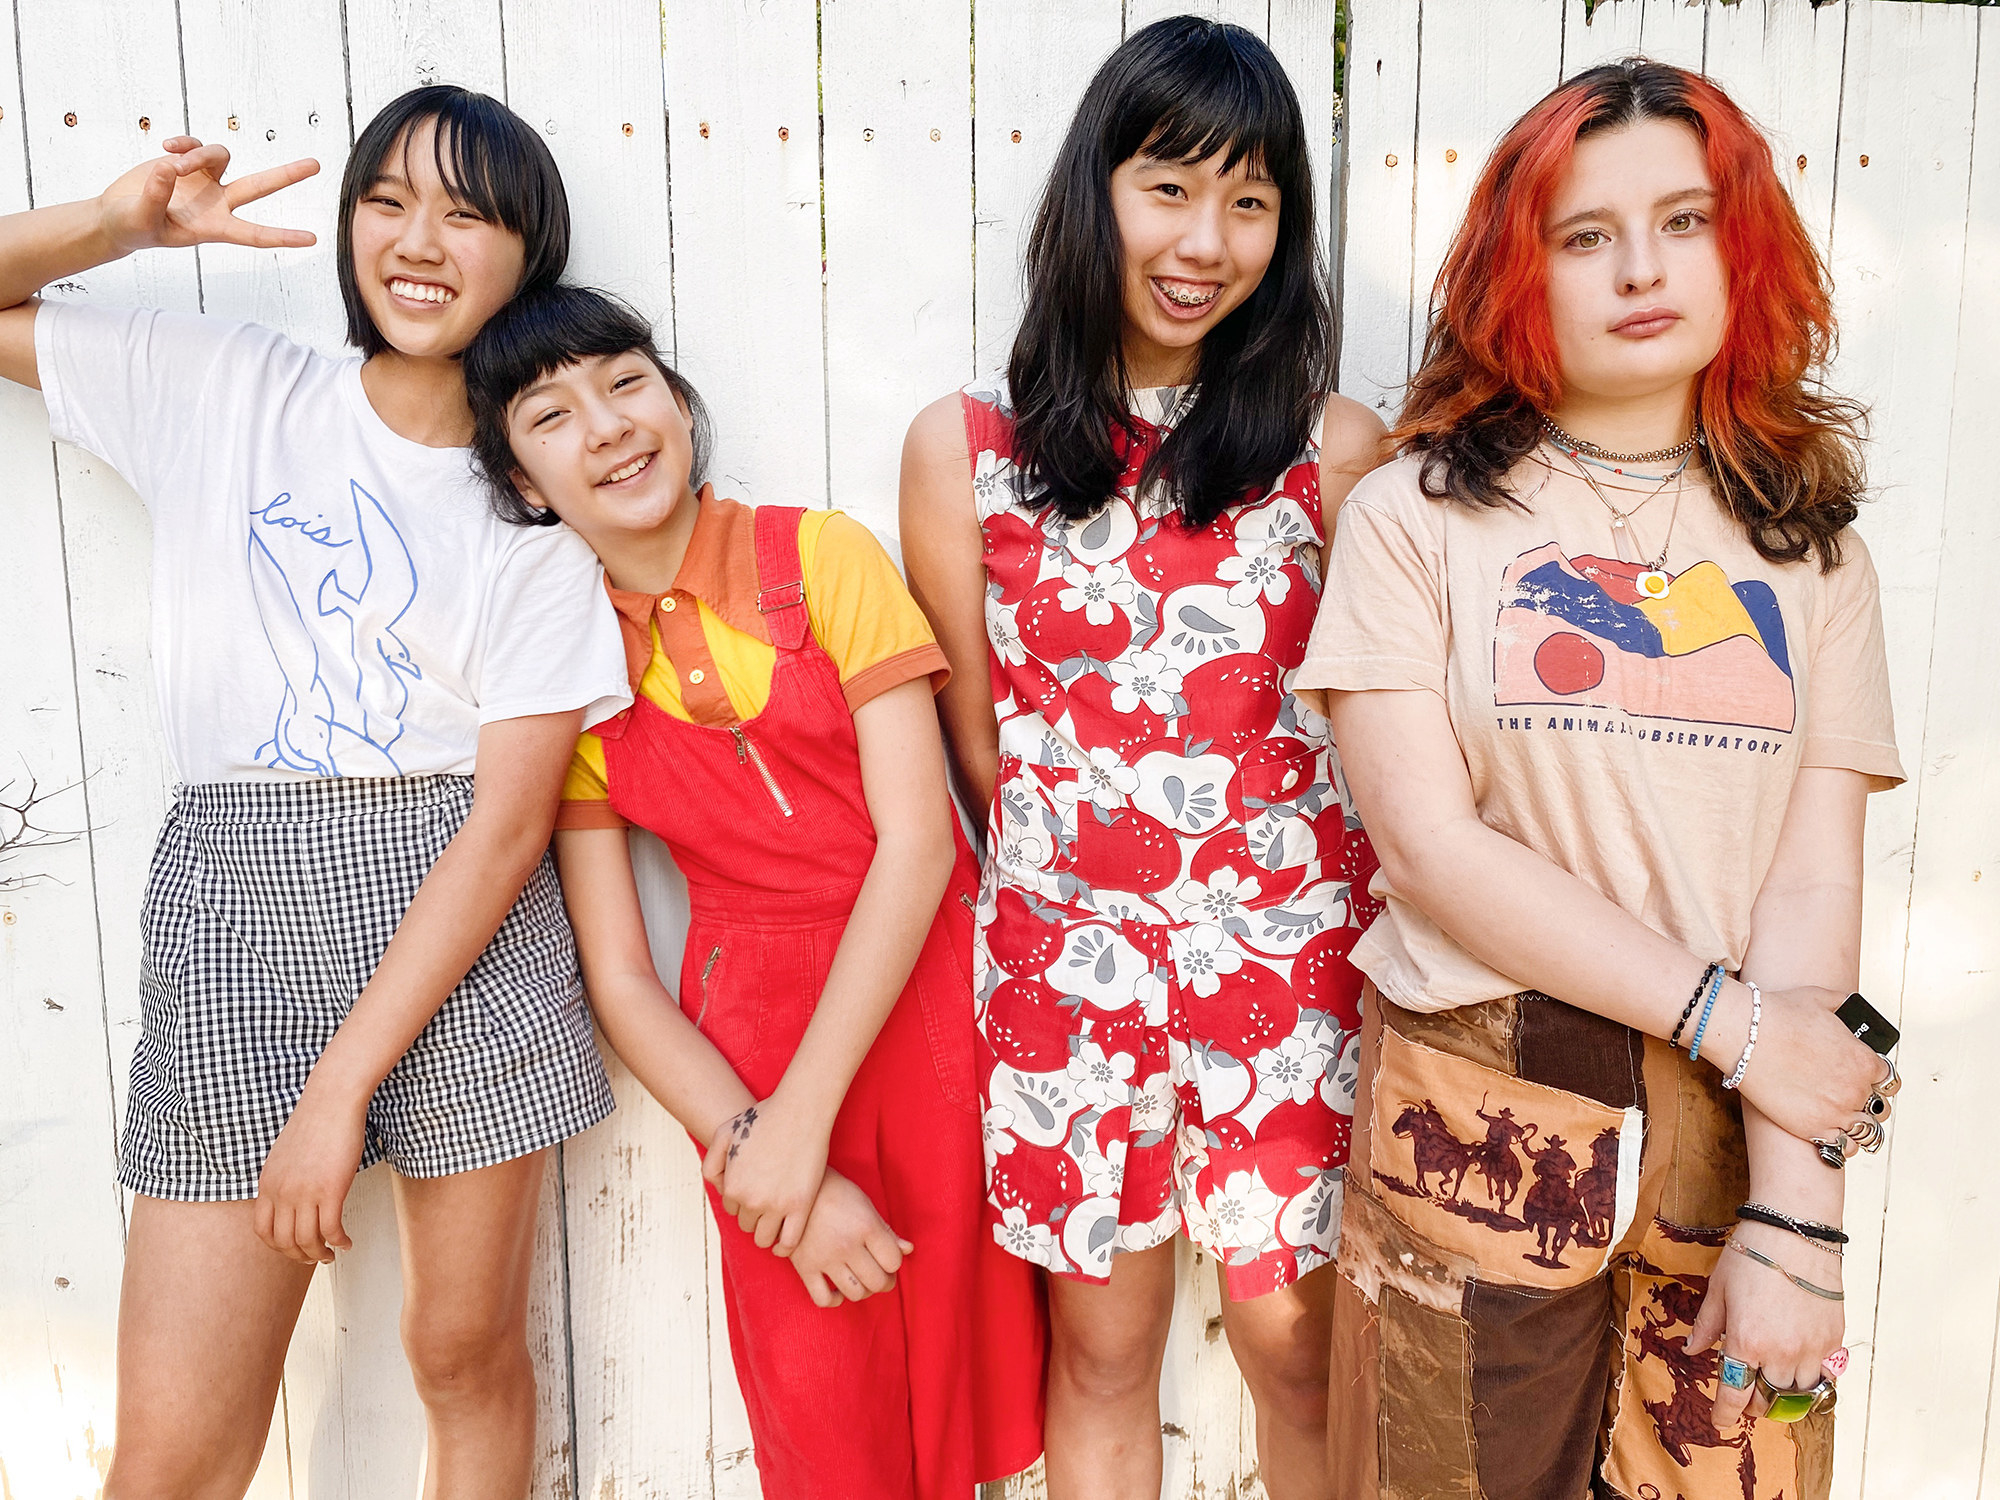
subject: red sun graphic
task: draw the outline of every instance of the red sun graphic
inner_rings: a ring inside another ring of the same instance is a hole
[[[1571,632],[1557,632],[1547,637],[1535,651],[1533,662],[1538,677],[1551,691],[1567,696],[1591,690],[1603,681],[1606,663],[1600,648],[1582,636]]]

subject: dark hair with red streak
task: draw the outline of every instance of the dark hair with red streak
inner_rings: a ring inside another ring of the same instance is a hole
[[[1424,356],[1393,437],[1401,452],[1422,454],[1421,481],[1426,494],[1484,508],[1521,503],[1505,485],[1508,473],[1539,441],[1541,415],[1557,406],[1564,388],[1548,305],[1548,248],[1542,226],[1581,138],[1649,119],[1678,120],[1701,139],[1716,193],[1715,225],[1730,291],[1723,347],[1698,378],[1695,415],[1705,439],[1705,459],[1720,504],[1744,526],[1757,552],[1776,564],[1814,558],[1824,571],[1839,564],[1838,533],[1854,519],[1866,485],[1858,446],[1864,409],[1823,389],[1817,374],[1832,353],[1835,335],[1829,273],[1776,173],[1769,141],[1719,87],[1684,69],[1635,58],[1588,70],[1558,87],[1512,126],[1488,160],[1436,282]]]

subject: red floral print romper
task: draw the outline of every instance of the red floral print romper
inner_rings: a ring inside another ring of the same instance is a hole
[[[1357,1066],[1361,977],[1345,957],[1376,908],[1365,892],[1375,861],[1346,799],[1324,721],[1288,692],[1317,611],[1324,543],[1316,447],[1309,445],[1269,492],[1189,531],[1166,499],[1134,493],[1144,461],[1170,428],[1181,390],[1135,391],[1136,438],[1115,434],[1126,462],[1118,493],[1083,522],[1026,508],[1012,446],[1012,410],[1005,389],[968,389],[962,398],[989,584],[985,603],[1000,755],[974,952],[990,1214],[1000,1244],[1057,1274],[1102,1283],[1116,1254],[1160,1245],[1180,1229],[1223,1263],[1234,1299],[1280,1289],[1329,1259],[1337,1237]]]

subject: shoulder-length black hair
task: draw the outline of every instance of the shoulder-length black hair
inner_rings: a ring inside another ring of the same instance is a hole
[[[1123,468],[1112,434],[1134,431],[1123,352],[1123,248],[1110,196],[1111,171],[1142,151],[1160,159],[1192,163],[1222,152],[1225,171],[1248,159],[1281,191],[1280,222],[1274,257],[1255,292],[1207,334],[1199,350],[1192,404],[1147,463],[1141,485],[1163,484],[1188,527],[1206,526],[1226,507],[1270,486],[1312,438],[1331,379],[1332,314],[1318,242],[1306,128],[1298,99],[1280,63],[1261,39],[1239,27],[1182,15],[1157,22],[1130,36],[1102,65],[1084,93],[1050,174],[1025,253],[1026,308],[1008,368],[1017,460],[1026,474],[1028,503],[1078,520],[1096,512],[1114,493]]]
[[[521,289],[554,284],[566,266],[570,241],[570,216],[565,187],[555,162],[539,134],[498,99],[461,87],[441,84],[413,88],[382,108],[363,130],[348,158],[339,193],[337,273],[346,311],[347,340],[369,358],[390,348],[362,303],[353,263],[352,218],[359,200],[380,180],[392,153],[407,152],[414,129],[426,121],[435,121],[433,148],[436,169],[451,195],[482,215],[521,236],[525,249]]]
[[[689,411],[692,443],[689,483],[697,489],[704,481],[712,440],[710,417],[697,391],[659,354],[649,322],[627,304],[601,291],[574,285],[556,284],[524,291],[492,316],[465,351],[463,367],[474,422],[473,459],[489,488],[489,505],[501,520],[520,525],[554,525],[560,519],[553,511],[528,504],[512,480],[517,465],[507,434],[507,409],[516,396],[552,371],[585,359],[637,352],[650,360]]]

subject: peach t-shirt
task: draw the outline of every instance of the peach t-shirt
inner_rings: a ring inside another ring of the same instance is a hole
[[[1664,569],[1672,581],[1664,598],[1642,598],[1634,582],[1642,564],[1619,563],[1607,506],[1544,448],[1522,460],[1509,479],[1525,506],[1483,510],[1424,496],[1416,457],[1403,457],[1365,477],[1340,510],[1318,620],[1296,682],[1301,689],[1424,689],[1445,698],[1483,821],[1558,864],[1693,953],[1741,965],[1755,898],[1772,859],[1794,778],[1801,766],[1851,768],[1890,786],[1903,778],[1895,742],[1876,576],[1862,540],[1849,528],[1836,570],[1766,562],[1696,478],[1684,487]],[[1501,997],[1524,987],[1470,955],[1377,876],[1372,890],[1388,904],[1351,955],[1388,999],[1429,1012]],[[1626,556],[1656,556],[1676,501],[1671,484],[1632,515]],[[1621,511],[1651,489],[1613,489],[1610,474],[1599,481]]]

